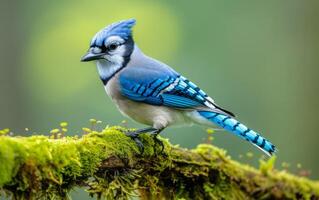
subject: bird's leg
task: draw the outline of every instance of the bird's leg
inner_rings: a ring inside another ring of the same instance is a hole
[[[128,131],[125,133],[127,136],[132,138],[135,142],[141,151],[142,154],[144,151],[144,146],[143,144],[138,137],[140,133],[141,134],[145,133],[158,134],[155,132],[159,132],[157,131],[159,130],[152,127],[148,127],[146,128],[140,129],[133,131]]]

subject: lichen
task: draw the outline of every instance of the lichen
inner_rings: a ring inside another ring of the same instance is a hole
[[[259,169],[234,161],[227,155],[226,151],[207,144],[201,144],[196,149],[190,150],[171,145],[166,139],[160,138],[164,145],[164,150],[149,134],[143,134],[140,138],[145,147],[142,153],[133,140],[122,133],[128,129],[121,127],[109,127],[99,132],[95,131],[96,120],[91,119],[92,128],[86,128],[82,137],[74,136],[66,136],[67,123],[61,123],[58,130],[52,134],[63,133],[60,137],[42,136],[20,137],[12,137],[7,134],[0,135],[0,185],[0,194],[5,194],[13,199],[70,199],[69,192],[75,187],[83,187],[90,195],[100,199],[128,199],[134,196],[138,196],[142,199],[319,199],[319,183],[305,178],[292,175],[284,171],[279,171],[274,168],[275,157],[267,161],[261,160]]]

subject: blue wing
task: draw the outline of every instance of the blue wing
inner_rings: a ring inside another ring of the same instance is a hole
[[[216,112],[234,116],[231,112],[225,110],[217,106],[211,98],[202,90],[193,83],[170,68],[169,67],[151,68],[140,68],[137,67],[133,68],[127,68],[120,74],[119,81],[122,94],[133,101],[137,101],[153,105],[172,107],[178,109],[206,109],[213,110]]]

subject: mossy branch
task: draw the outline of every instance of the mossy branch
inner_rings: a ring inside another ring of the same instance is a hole
[[[165,146],[163,153],[150,135],[142,135],[142,140],[146,148],[142,155],[133,141],[122,133],[119,127],[112,127],[99,132],[92,132],[80,138],[74,137],[64,137],[60,139],[50,139],[46,136],[18,137],[0,136],[0,194],[16,199],[68,199],[70,190],[75,187],[84,187],[91,195],[101,199],[126,199],[134,196],[138,196],[143,199],[319,199],[319,183],[281,171],[273,169],[273,159],[263,162],[259,170],[232,160],[223,150],[210,145],[202,144],[192,151],[171,145],[167,140],[162,139]]]

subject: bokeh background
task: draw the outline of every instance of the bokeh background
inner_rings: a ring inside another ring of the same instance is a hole
[[[283,162],[291,163],[289,170],[297,173],[296,164],[301,163],[303,169],[311,171],[310,178],[319,179],[318,134],[319,80],[319,26],[319,1],[301,1],[297,0],[281,1],[272,0],[268,1],[164,1],[111,1],[107,0],[75,1],[19,1],[1,0],[0,17],[0,128],[9,128],[17,134],[28,135],[35,133],[46,133],[63,121],[69,122],[69,132],[80,134],[81,127],[88,125],[88,119],[95,118],[103,121],[105,125],[118,125],[124,119],[106,95],[97,74],[94,63],[81,63],[80,58],[86,51],[93,34],[112,22],[130,18],[137,18],[137,24],[134,29],[135,40],[145,53],[170,65],[197,84],[215,99],[218,104],[236,113],[239,119],[271,140],[279,148],[277,167]],[[240,160],[239,156],[253,151],[254,157],[246,161],[256,165],[258,159],[262,154],[257,149],[228,133],[219,131],[214,134],[214,144],[227,150],[233,158]],[[194,126],[190,128],[170,128],[163,133],[172,143],[191,148],[204,141],[207,136],[204,128]],[[143,127],[128,119],[129,127]],[[73,194],[79,198],[85,194],[80,193]]]

